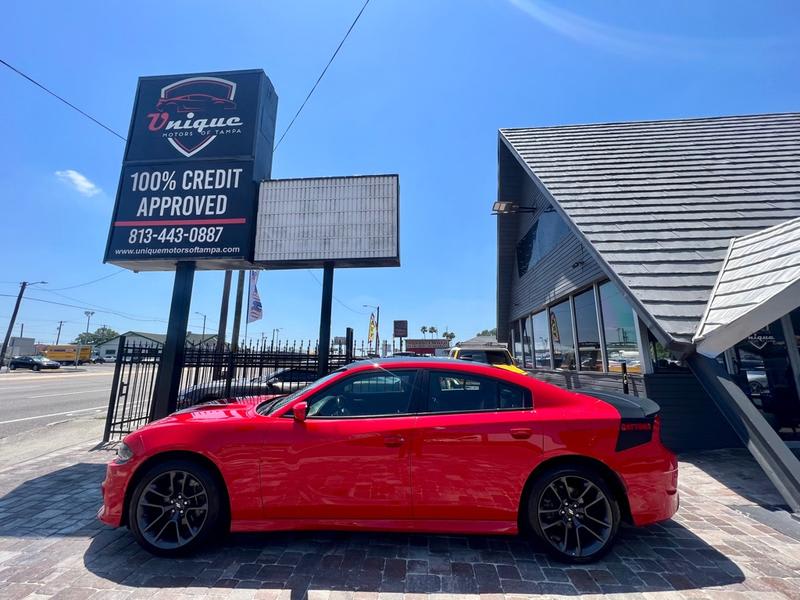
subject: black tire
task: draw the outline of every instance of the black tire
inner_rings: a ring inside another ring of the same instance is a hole
[[[32,368],[32,370],[37,372],[40,371],[41,367],[38,365],[34,365]]]
[[[8,367],[10,371],[16,370],[16,368],[17,368],[15,364],[9,364],[9,367]]]
[[[217,477],[206,467],[199,462],[177,458],[153,464],[139,477],[128,504],[128,524],[137,542],[146,550],[155,555],[168,557],[185,555],[198,549],[222,530],[222,492]]]
[[[563,562],[577,564],[593,562],[606,554],[611,548],[617,535],[621,517],[618,500],[602,475],[595,470],[584,466],[566,466],[549,469],[537,476],[531,488],[524,516],[527,524],[540,540],[550,555]]]

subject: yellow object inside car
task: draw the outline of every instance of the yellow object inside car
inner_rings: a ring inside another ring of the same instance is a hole
[[[518,367],[510,353],[506,348],[502,347],[480,348],[465,348],[457,347],[450,350],[450,358],[465,360],[488,364],[512,372],[520,374],[526,374],[526,371]]]

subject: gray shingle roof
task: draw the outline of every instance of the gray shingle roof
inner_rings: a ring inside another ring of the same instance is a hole
[[[500,130],[501,138],[543,185],[571,222],[667,335],[677,342],[690,342],[698,326],[731,240],[800,216],[800,113],[779,114]]]
[[[800,299],[800,218],[733,240],[694,340],[697,345],[698,352],[713,356],[745,337],[767,325],[795,307]]]

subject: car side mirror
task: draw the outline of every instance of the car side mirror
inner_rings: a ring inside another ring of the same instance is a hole
[[[307,402],[301,401],[294,405],[292,409],[293,413],[294,419],[299,422],[303,422],[306,420],[308,407]]]

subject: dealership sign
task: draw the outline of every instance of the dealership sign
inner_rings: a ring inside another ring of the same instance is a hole
[[[137,270],[173,270],[177,260],[197,261],[198,268],[242,268],[252,260],[258,190],[256,182],[270,178],[277,99],[271,83],[262,70],[139,78],[137,91],[106,253],[105,261]]]

